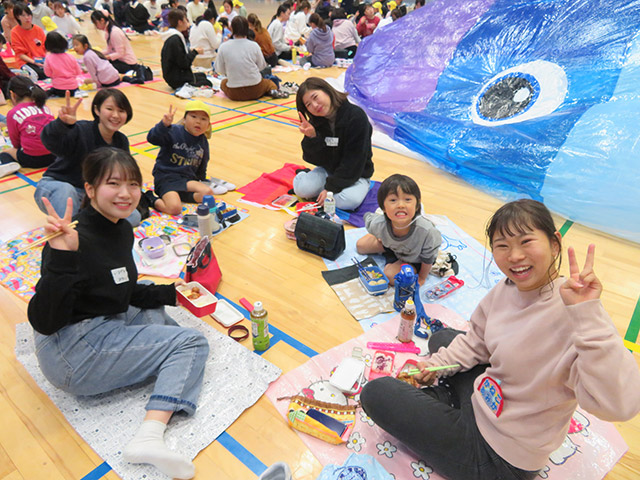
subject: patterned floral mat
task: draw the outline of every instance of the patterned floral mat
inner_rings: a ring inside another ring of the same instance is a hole
[[[35,286],[40,277],[42,246],[38,246],[16,255],[19,250],[44,236],[44,228],[38,228],[21,234],[5,243],[0,245],[0,284],[27,302],[35,294]],[[198,229],[183,226],[177,222],[180,216],[171,216],[150,210],[150,217],[144,220],[134,231],[136,242],[143,237],[166,235],[173,238],[180,238],[180,242],[184,242],[194,245],[199,238]],[[183,207],[183,214],[195,213],[196,204],[188,204]],[[240,221],[248,216],[248,211],[244,209],[238,209]],[[228,225],[216,234],[221,233],[234,224],[226,224]],[[138,268],[144,271],[141,264],[137,262]],[[162,273],[155,272],[159,277]],[[182,261],[187,261],[185,256]],[[134,251],[134,256],[138,255]]]

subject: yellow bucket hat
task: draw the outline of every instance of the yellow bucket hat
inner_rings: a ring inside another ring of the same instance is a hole
[[[372,4],[372,7],[376,9],[378,12],[382,13],[382,6],[381,2],[376,2]]]
[[[233,0],[233,2],[232,2],[234,7],[240,7],[244,6],[243,2],[242,2],[238,0]]]
[[[211,116],[210,107],[206,104],[200,100],[191,100],[186,104],[185,109],[185,113],[191,111],[204,111],[209,117]]]
[[[392,0],[387,3],[387,6],[390,11],[394,10],[397,6],[397,3],[394,1]]]
[[[185,117],[187,112],[194,111],[201,111],[206,113],[210,119],[211,114],[209,106],[200,100],[191,100],[186,104],[185,109]],[[205,134],[206,138],[211,138],[212,131],[210,122],[209,126]]]

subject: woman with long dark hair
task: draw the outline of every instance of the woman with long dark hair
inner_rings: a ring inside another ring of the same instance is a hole
[[[302,142],[303,160],[316,166],[313,170],[300,171],[293,180],[294,192],[300,197],[313,199],[323,204],[328,192],[333,192],[337,207],[346,210],[356,209],[362,203],[369,189],[369,180],[374,171],[371,141],[372,127],[366,114],[361,108],[349,102],[345,93],[338,92],[323,79],[311,77],[301,84],[297,93],[296,102],[301,124],[299,130],[304,136]]]

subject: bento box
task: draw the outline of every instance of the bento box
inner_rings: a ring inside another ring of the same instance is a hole
[[[177,297],[179,302],[192,313],[198,317],[202,317],[206,315],[211,314],[216,310],[218,299],[198,282],[193,281],[177,287]]]
[[[362,284],[368,293],[372,295],[380,295],[385,293],[389,287],[389,281],[381,268],[375,265],[367,265],[359,269],[359,278]]]

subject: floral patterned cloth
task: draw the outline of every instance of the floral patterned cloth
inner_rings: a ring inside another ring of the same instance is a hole
[[[576,411],[570,429],[562,446],[550,456],[548,464],[540,473],[541,478],[569,480],[601,480],[627,450],[625,442],[612,424],[598,420],[590,415]],[[372,328],[362,335],[313,358],[285,375],[271,385],[267,391],[267,396],[285,418],[289,401],[276,401],[279,397],[297,394],[303,394],[322,401],[341,404],[357,402],[358,396],[348,397],[330,384],[328,380],[332,371],[343,359],[352,355],[354,347],[361,347],[365,364],[370,365],[374,351],[366,348],[367,342],[398,342],[395,338],[399,323],[399,314],[390,320]],[[364,411],[359,409],[356,416],[356,424],[353,432],[346,443],[334,446],[303,433],[298,433],[302,440],[323,465],[343,463],[351,453],[372,455],[396,480],[441,479],[424,459],[419,458],[404,445],[374,424]],[[450,327],[467,330],[466,322],[454,312],[438,304],[426,304],[425,309],[428,315],[439,319]],[[392,369],[396,375],[407,359],[416,359],[415,355],[396,352]],[[423,352],[427,354],[424,341],[414,339]]]

